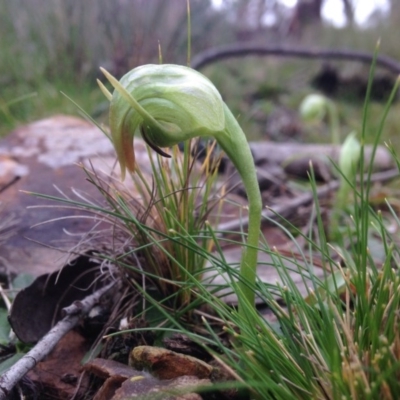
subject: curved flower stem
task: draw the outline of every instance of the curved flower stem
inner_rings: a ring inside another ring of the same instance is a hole
[[[248,313],[246,311],[249,305],[253,309],[255,302],[255,290],[254,286],[256,281],[257,265],[259,238],[259,233],[261,218],[261,212],[262,206],[261,201],[261,197],[256,194],[252,195],[249,191],[249,186],[244,184],[248,194],[249,208],[249,227],[246,247],[243,249],[240,265],[240,275],[242,280],[239,283],[239,290],[241,294],[239,297],[239,313],[243,318],[247,318]],[[247,305],[242,302],[247,301]]]
[[[255,288],[258,248],[261,222],[262,202],[256,171],[252,154],[245,135],[240,126],[226,105],[225,106],[226,127],[229,132],[228,138],[230,139],[228,144],[225,135],[220,136],[216,136],[217,140],[238,171],[242,179],[247,196],[248,202],[249,218],[247,242],[242,252],[240,264],[240,281],[238,285],[239,313],[244,319],[248,319],[249,313],[245,311],[250,307],[253,310],[255,302]]]

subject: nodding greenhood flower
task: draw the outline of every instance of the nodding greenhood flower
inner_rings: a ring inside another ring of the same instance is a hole
[[[207,78],[195,70],[183,66],[167,65],[146,65],[138,67],[129,72],[118,82],[108,72],[102,70],[116,90],[111,97],[110,118],[110,125],[113,142],[117,153],[123,177],[127,168],[130,172],[134,171],[135,163],[133,137],[139,130],[145,141],[156,151],[165,156],[169,156],[159,148],[168,147],[197,136],[214,136],[225,129],[225,116],[224,103],[219,92]]]
[[[247,193],[249,208],[249,215],[247,243],[243,250],[240,270],[242,278],[238,287],[239,309],[243,318],[247,318],[248,307],[254,307],[254,290],[261,216],[262,202],[253,159],[246,137],[233,115],[223,101],[218,91],[208,78],[191,68],[183,66],[163,64],[164,65],[146,65],[138,67],[129,72],[118,82],[113,76],[103,69],[102,71],[115,89],[112,95],[98,80],[101,89],[110,102],[110,124],[112,140],[117,153],[123,178],[127,169],[133,173],[135,166],[133,139],[134,134],[139,131],[149,146],[163,156],[169,156],[159,147],[168,147],[198,136],[210,136],[216,140],[238,170]]]

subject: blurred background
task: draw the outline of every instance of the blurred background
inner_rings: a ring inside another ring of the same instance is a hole
[[[19,124],[60,113],[79,116],[79,110],[62,92],[71,98],[99,122],[106,122],[107,105],[96,84],[96,78],[101,78],[98,66],[103,66],[119,78],[134,66],[146,63],[158,63],[160,46],[164,63],[187,64],[187,5],[185,0],[0,0],[0,135],[5,135]],[[398,45],[398,31],[400,24],[400,0],[191,0],[191,47],[192,59],[201,52],[214,47],[233,44],[244,45],[251,44],[313,49],[345,49],[373,53],[380,39],[380,54],[389,56],[400,61],[400,49]],[[319,91],[333,99],[338,106],[343,137],[351,130],[360,130],[363,103],[370,65],[352,61],[320,60],[247,56],[222,61],[206,66],[201,71],[215,83],[227,103],[239,120],[250,140],[263,139],[278,141],[329,141],[329,134],[321,127],[304,127],[298,116],[298,105],[307,94]],[[377,82],[370,111],[367,134],[372,138],[377,129],[384,104],[396,79],[394,72],[378,68],[376,74]],[[400,119],[400,109],[397,102],[389,115],[385,139],[390,138],[399,149],[400,141],[397,136]]]

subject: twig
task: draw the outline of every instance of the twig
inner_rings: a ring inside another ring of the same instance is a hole
[[[6,307],[7,311],[10,311],[11,307],[11,302],[7,296],[0,282],[0,296],[2,299]]]
[[[191,67],[198,70],[209,64],[228,58],[250,56],[266,56],[270,55],[289,58],[293,58],[335,60],[339,60],[356,61],[369,64],[375,59],[378,66],[385,68],[396,75],[400,74],[400,63],[393,59],[387,56],[375,56],[371,53],[348,50],[333,50],[315,49],[280,47],[274,47],[253,45],[233,44],[235,45],[224,46],[208,49],[196,55],[192,60]]]
[[[16,176],[14,177],[8,182],[0,188],[0,193],[1,193],[10,187],[14,184],[20,179],[22,178],[20,176]]]
[[[288,218],[297,209],[301,206],[311,203],[314,199],[313,193],[305,193],[285,203],[272,208],[266,208],[262,213],[263,218],[262,221],[262,226],[270,225],[279,218]],[[220,232],[235,231],[242,229],[248,225],[248,218],[243,216],[242,218],[219,224],[215,231]],[[399,170],[395,168],[386,171],[375,173],[370,176],[369,182],[385,182],[400,177]],[[335,180],[317,189],[317,198],[323,198],[327,196],[333,191],[338,189],[340,184],[340,180]],[[368,175],[364,174],[364,181],[368,183]]]
[[[0,377],[0,400],[6,400],[9,394],[12,389],[28,371],[35,367],[37,363],[49,354],[64,335],[70,331],[78,322],[82,315],[87,314],[106,292],[108,292],[117,282],[116,280],[93,293],[80,301],[76,301],[71,305],[62,310],[66,316],[53,327],[33,348]]]

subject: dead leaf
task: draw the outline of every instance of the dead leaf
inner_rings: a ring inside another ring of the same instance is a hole
[[[80,377],[82,372],[82,368],[80,361],[91,346],[80,334],[74,331],[69,331],[60,341],[55,348],[45,360],[38,363],[36,367],[28,373],[28,378],[32,381],[47,395],[52,394],[59,400],[69,400],[75,393],[78,382],[82,392],[86,391],[89,383],[88,378],[84,376],[80,382]]]
[[[61,312],[62,308],[71,305],[74,301],[84,299],[90,292],[95,290],[94,282],[98,271],[98,264],[90,259],[90,254],[80,256],[60,270],[51,274],[45,274],[40,276],[29,286],[18,293],[13,303],[9,317],[9,321],[15,333],[22,342],[29,343],[34,343],[41,339],[52,327],[52,326],[62,318]]]

